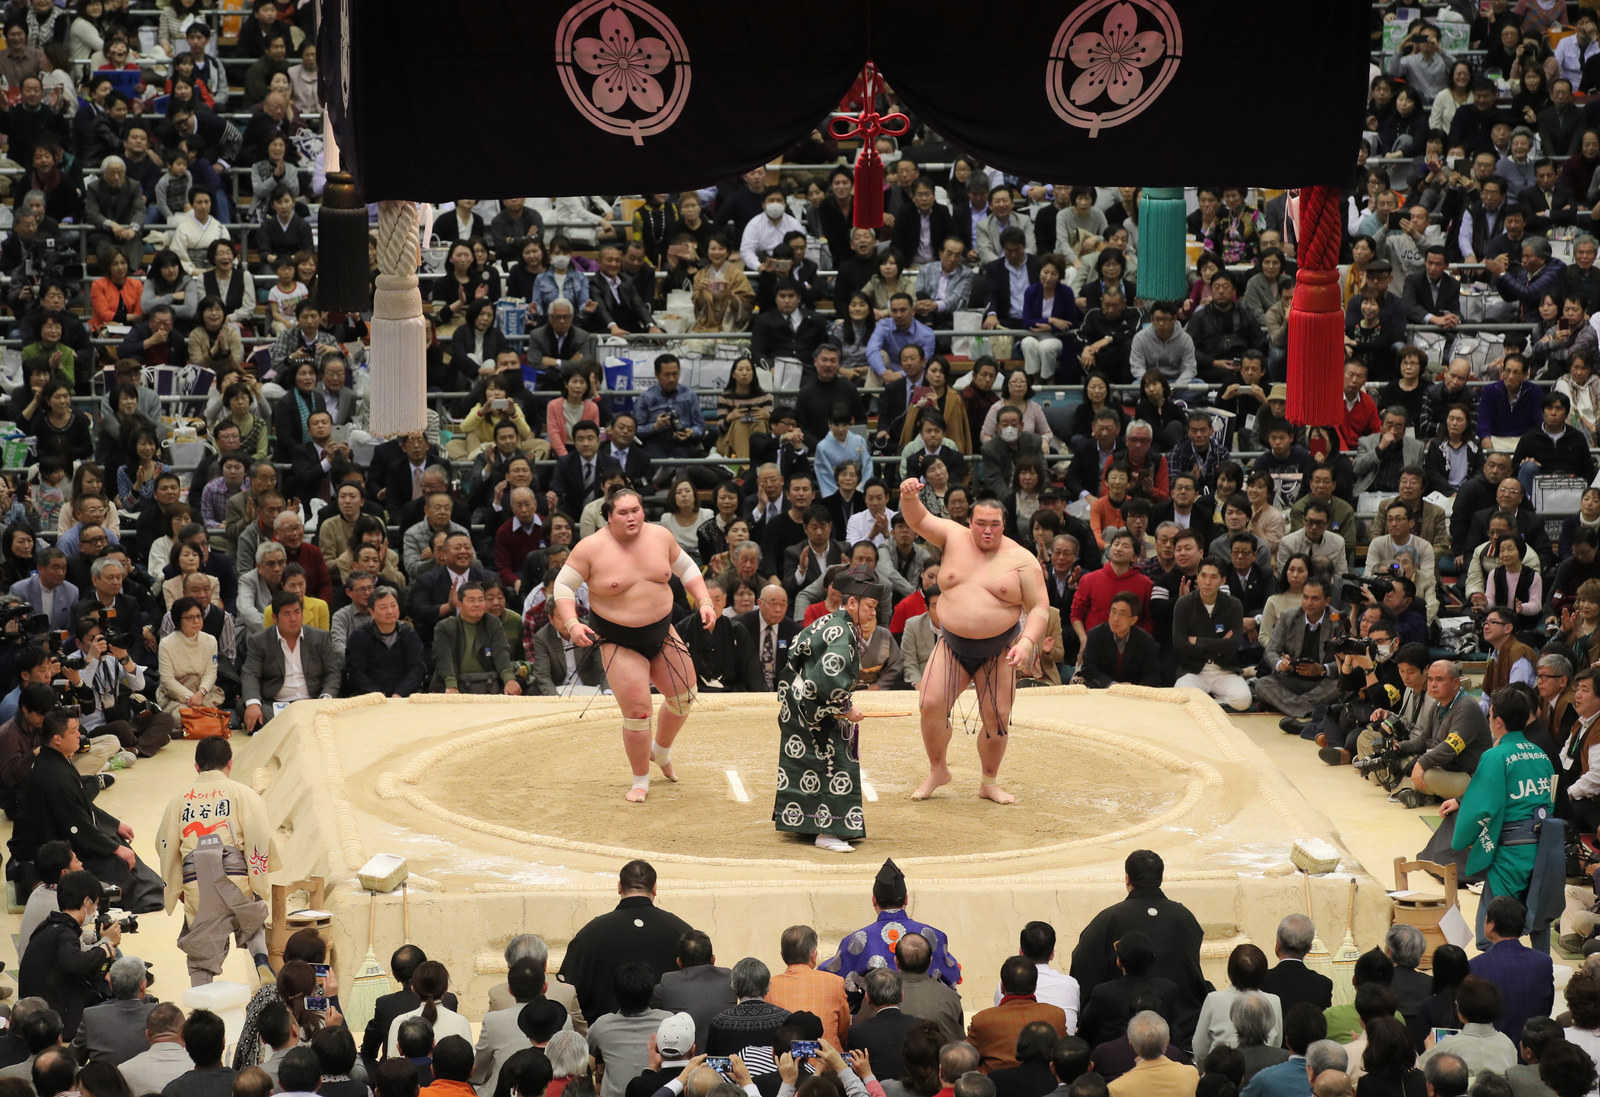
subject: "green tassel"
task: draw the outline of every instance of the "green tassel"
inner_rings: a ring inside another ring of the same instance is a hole
[[[1142,190],[1139,206],[1139,238],[1137,280],[1137,296],[1145,300],[1178,300],[1187,293],[1186,206],[1183,188],[1146,188]]]

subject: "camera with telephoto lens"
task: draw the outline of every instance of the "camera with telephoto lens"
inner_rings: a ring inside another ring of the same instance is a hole
[[[1380,601],[1388,595],[1393,588],[1395,579],[1403,574],[1400,564],[1396,562],[1383,567],[1378,573],[1371,576],[1345,577],[1341,579],[1340,596],[1346,602],[1354,606],[1365,602],[1366,593],[1370,591],[1373,597]]]
[[[137,916],[117,906],[123,895],[121,887],[113,884],[102,884],[103,892],[95,918],[95,928],[97,933],[102,933],[113,924],[117,924],[123,933],[133,933],[138,931]]]
[[[1407,770],[1406,757],[1402,753],[1402,747],[1410,737],[1400,718],[1392,714],[1372,725],[1380,736],[1371,755],[1355,759],[1352,765],[1362,776],[1374,776],[1386,791],[1393,791],[1401,782]]]
[[[1370,659],[1377,659],[1377,645],[1375,641],[1351,635],[1347,635],[1338,638],[1331,642],[1327,649],[1329,656],[1365,656]]]
[[[95,621],[108,645],[128,651],[133,649],[140,642],[141,636],[136,624],[130,628],[124,628],[115,608],[100,608],[95,615]]]

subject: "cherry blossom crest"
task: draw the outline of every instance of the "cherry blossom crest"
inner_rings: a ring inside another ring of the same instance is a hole
[[[1182,30],[1172,6],[1165,0],[1099,0],[1078,10],[1062,23],[1052,47],[1046,75],[1047,95],[1056,114],[1069,124],[1088,130],[1092,139],[1101,130],[1126,122],[1144,111],[1166,88],[1176,71],[1182,54]]]
[[[677,120],[686,101],[691,79],[688,50],[674,22],[645,0],[583,0],[568,11],[557,28],[556,59],[563,87],[581,114],[601,130],[630,137],[641,145],[644,137],[663,132]]]

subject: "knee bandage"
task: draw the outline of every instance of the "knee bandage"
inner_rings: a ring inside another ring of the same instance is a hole
[[[629,718],[625,717],[622,721],[622,726],[625,731],[642,731],[648,733],[651,729],[651,721],[648,716],[641,718]]]
[[[677,715],[686,715],[695,699],[695,694],[692,690],[663,698],[663,707]]]

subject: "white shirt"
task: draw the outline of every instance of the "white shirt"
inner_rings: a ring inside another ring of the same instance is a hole
[[[872,529],[875,519],[871,512],[868,510],[852,515],[847,522],[845,543],[853,545],[860,541],[871,539],[879,548],[888,542],[888,536],[884,534],[873,534]],[[896,512],[886,508],[884,514],[886,524],[891,527]]]
[[[786,213],[775,221],[768,217],[764,208],[746,224],[741,238],[740,254],[747,272],[755,271],[760,265],[758,251],[772,252],[790,232],[804,232],[803,226],[791,215]]]
[[[293,647],[280,633],[279,640],[285,663],[284,681],[275,701],[290,701],[310,698],[301,661],[301,652],[303,644],[303,635],[297,639]]]
[[[1079,984],[1073,977],[1055,970],[1047,964],[1037,964],[1038,978],[1034,997],[1038,1002],[1058,1006],[1066,1015],[1066,1027],[1069,1035],[1076,1033],[1080,1001]],[[994,996],[994,1004],[998,1005],[1005,992],[997,986]]]

